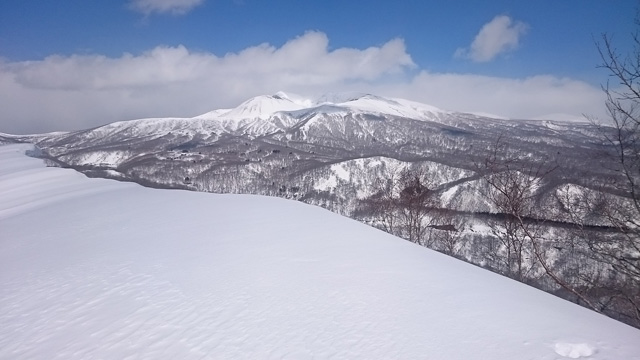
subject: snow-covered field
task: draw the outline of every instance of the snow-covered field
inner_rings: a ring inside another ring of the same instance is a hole
[[[0,359],[305,359],[309,358],[364,359],[640,359],[640,331],[527,286],[420,247],[322,209],[287,200],[254,196],[224,195],[144,188],[135,184],[87,178],[71,170],[44,167],[42,161],[24,156],[30,145],[0,146]]]

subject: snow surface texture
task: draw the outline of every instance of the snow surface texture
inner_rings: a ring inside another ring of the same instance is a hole
[[[535,289],[415,245],[324,210],[293,201],[248,195],[226,195],[150,189],[133,184],[101,179],[88,179],[69,169],[45,168],[41,161],[24,155],[29,145],[0,146],[0,359],[267,359],[271,358],[400,359],[640,359],[640,331]]]

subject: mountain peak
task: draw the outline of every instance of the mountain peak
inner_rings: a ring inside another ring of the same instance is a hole
[[[315,99],[288,92],[279,91],[271,95],[261,95],[248,99],[233,109],[219,109],[194,117],[196,119],[214,121],[219,121],[222,127],[234,131],[251,127],[254,131],[258,129],[271,131],[292,125],[300,120],[300,116],[310,113],[337,113],[368,114],[406,118],[418,120],[435,120],[446,112],[435,107],[428,105],[403,99],[388,98],[368,93],[358,92],[326,93]],[[282,116],[274,118],[279,112]]]
[[[235,108],[214,110],[195,117],[200,119],[221,120],[227,122],[238,122],[258,119],[266,120],[279,112],[293,112],[303,110],[311,110],[328,104],[332,108],[341,108],[347,111],[366,113],[384,114],[424,120],[433,118],[435,114],[445,113],[445,111],[429,105],[402,99],[384,97],[367,93],[358,92],[326,93],[317,98],[313,99],[296,94],[279,91],[272,95],[261,95],[248,99]]]
[[[286,111],[293,111],[302,109],[306,106],[304,105],[292,100],[289,95],[283,92],[279,92],[273,95],[262,95],[254,97],[244,102],[237,107],[227,112],[217,114],[220,119],[227,120],[238,121],[250,119],[267,119],[277,112]]]
[[[283,91],[279,91],[275,94],[271,96],[274,98],[279,99],[288,99],[290,100],[288,95],[284,92]]]
[[[309,98],[298,94],[287,92],[282,91],[278,91],[272,97],[276,99],[288,100],[303,107],[308,108],[314,106],[316,102]]]

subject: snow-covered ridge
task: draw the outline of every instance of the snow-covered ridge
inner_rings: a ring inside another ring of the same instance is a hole
[[[309,99],[298,95],[279,92],[273,95],[263,95],[254,97],[231,109],[218,109],[190,118],[148,118],[114,122],[100,127],[84,131],[85,136],[89,139],[99,140],[114,136],[143,137],[159,137],[167,134],[192,136],[218,134],[226,132],[235,135],[247,135],[251,137],[257,137],[280,131],[286,131],[304,122],[306,117],[310,114],[328,115],[333,114],[340,114],[344,116],[360,114],[370,114],[376,116],[402,117],[408,119],[437,121],[442,114],[452,114],[431,106],[407,100],[386,98],[369,94],[354,93],[344,94],[327,94],[315,99]],[[30,136],[35,139],[63,137],[65,132]]]
[[[292,95],[281,92],[271,95],[263,95],[252,98],[244,102],[234,109],[227,109],[215,110],[194,118],[218,119],[236,122],[249,119],[266,119],[280,112],[300,112],[321,111],[326,108],[331,109],[339,108],[349,111],[367,112],[377,114],[384,114],[419,119],[427,118],[432,114],[443,113],[444,111],[428,105],[401,99],[390,99],[369,94],[360,93],[326,94],[316,99],[307,99],[297,95]]]
[[[254,97],[231,109],[217,109],[197,116],[191,119],[195,121],[205,121],[218,124],[221,129],[235,133],[240,132],[247,135],[258,136],[278,131],[285,131],[296,124],[310,114],[363,114],[382,115],[421,120],[433,120],[446,112],[432,106],[402,99],[393,99],[362,93],[326,94],[316,99],[305,98],[301,96],[280,91],[273,95],[262,95]],[[157,122],[166,122],[170,119],[162,120],[157,118]]]
[[[377,114],[384,114],[409,118],[414,119],[433,119],[434,114],[444,113],[444,111],[432,106],[406,100],[402,99],[388,99],[371,95],[366,95],[336,105],[343,106],[355,111],[367,112]]]
[[[23,155],[33,147],[26,145],[0,146],[0,331],[0,358],[14,359],[161,358],[190,359],[247,358],[426,359],[640,359],[640,331],[533,288],[426,249],[316,207],[276,198],[157,190],[109,180],[89,179],[69,169],[45,168],[41,161]]]

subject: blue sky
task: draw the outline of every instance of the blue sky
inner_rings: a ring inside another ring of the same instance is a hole
[[[127,0],[59,1],[3,0],[0,4],[0,98],[11,105],[0,110],[0,132],[33,132],[78,129],[131,118],[161,116],[193,116],[218,107],[231,107],[251,96],[283,90],[314,97],[324,92],[361,91],[408,98],[452,110],[491,113],[507,117],[579,116],[586,113],[601,116],[599,85],[607,80],[607,73],[595,67],[600,62],[593,40],[605,32],[614,35],[619,50],[628,53],[638,1],[627,0],[497,1],[385,1]]]

